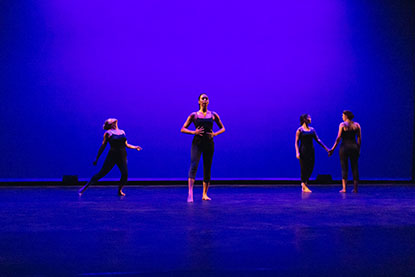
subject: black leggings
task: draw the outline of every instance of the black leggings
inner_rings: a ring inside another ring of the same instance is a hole
[[[301,182],[306,183],[308,183],[309,178],[310,178],[314,168],[315,162],[314,155],[310,157],[303,157],[305,158],[300,157],[301,176]]]
[[[211,167],[213,158],[214,148],[214,144],[213,140],[200,137],[195,137],[193,140],[191,150],[191,163],[189,171],[189,178],[195,179],[197,170],[201,155],[203,154],[203,161],[204,173],[203,182],[209,183],[211,179]]]
[[[101,169],[98,173],[93,176],[89,182],[89,184],[94,184],[100,179],[110,172],[111,169],[116,165],[117,165],[121,173],[120,186],[121,189],[127,182],[128,176],[127,157],[126,152],[125,150],[121,151],[112,151],[110,150],[107,156]]]
[[[359,179],[358,165],[359,151],[359,147],[355,144],[352,144],[348,145],[341,145],[339,153],[342,173],[342,179],[348,180],[348,161],[350,158],[350,162],[353,175],[353,180],[358,181]]]

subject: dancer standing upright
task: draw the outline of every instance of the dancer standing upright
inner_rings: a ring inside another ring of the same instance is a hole
[[[330,150],[329,154],[331,155],[337,146],[341,139],[342,140],[339,151],[341,167],[342,175],[342,190],[340,190],[341,194],[346,192],[346,188],[348,176],[348,160],[350,160],[351,167],[353,175],[354,188],[352,192],[358,193],[358,189],[359,174],[358,167],[358,159],[360,155],[361,139],[361,128],[359,123],[353,121],[354,116],[351,111],[345,110],[342,114],[343,122],[339,126],[338,135],[333,146]]]
[[[194,136],[191,149],[191,163],[188,178],[188,195],[187,202],[193,202],[193,188],[199,161],[202,154],[203,154],[203,165],[204,169],[203,186],[203,193],[202,200],[212,200],[208,197],[207,192],[210,184],[211,176],[211,168],[214,150],[214,143],[213,138],[216,136],[225,132],[225,128],[218,114],[208,110],[209,98],[204,92],[198,97],[199,110],[190,114],[186,121],[181,129],[182,133],[195,135]],[[216,132],[213,131],[213,125],[214,121],[220,129]],[[194,131],[187,129],[193,122],[196,128]]]
[[[310,177],[313,171],[315,162],[315,153],[313,144],[313,140],[316,140],[319,145],[320,145],[328,152],[329,150],[319,138],[316,133],[315,129],[310,126],[311,122],[311,116],[308,114],[304,114],[300,116],[300,121],[301,127],[298,128],[296,132],[295,142],[296,156],[300,161],[301,173],[301,184],[303,192],[311,192],[307,185]]]

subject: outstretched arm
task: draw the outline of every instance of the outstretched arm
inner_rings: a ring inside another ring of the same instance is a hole
[[[216,136],[225,132],[225,128],[218,114],[214,112],[213,113],[214,117],[214,121],[215,121],[219,128],[220,129],[216,132],[208,133],[211,137],[212,138]]]
[[[103,152],[108,142],[108,133],[105,133],[103,139],[103,141],[98,151],[95,161],[93,163],[95,166],[97,163],[99,158]]]
[[[127,143],[129,142],[125,141],[125,143],[126,147],[132,149],[136,149],[136,150],[140,151],[143,149],[139,146],[135,146]]]
[[[198,135],[202,136],[204,132],[204,128],[203,127],[199,127],[194,131],[188,129],[188,128],[193,121],[195,116],[195,113],[192,113],[187,119],[182,128],[181,127],[181,132],[187,134]]]
[[[296,157],[298,159],[300,159],[299,144],[300,129],[298,129],[296,133],[295,139],[295,143]]]
[[[316,137],[314,137],[318,144],[324,148],[328,153],[329,151],[329,150],[327,146],[321,141],[317,134],[315,130],[314,129],[315,136]]]
[[[338,136],[337,137],[333,146],[329,151],[329,155],[333,155],[332,154],[340,141],[343,129],[343,125],[342,122],[339,126]]]

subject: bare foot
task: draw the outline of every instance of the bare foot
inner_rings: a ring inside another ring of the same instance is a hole
[[[79,197],[81,197],[86,190],[88,186],[88,184],[86,184],[86,185],[79,189],[78,192]]]
[[[85,191],[84,187],[83,189],[82,187],[78,192],[79,197],[81,197]]]
[[[187,200],[188,203],[193,203],[193,195],[189,194]]]
[[[126,194],[121,190],[119,190],[118,193],[119,196],[125,196]]]
[[[206,195],[205,194],[202,198],[202,200],[209,201],[212,199]]]
[[[306,185],[302,185],[302,192],[311,193],[312,192]]]
[[[342,193],[346,193],[346,191],[347,190],[343,189],[338,192]]]

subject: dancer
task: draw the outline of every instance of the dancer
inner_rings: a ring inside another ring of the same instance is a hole
[[[210,184],[211,176],[211,170],[214,148],[214,143],[213,138],[216,136],[225,132],[225,128],[218,114],[208,110],[209,99],[206,94],[202,93],[198,98],[199,106],[199,111],[191,113],[181,129],[182,133],[195,135],[192,142],[191,153],[191,165],[189,170],[188,187],[188,195],[187,202],[193,202],[193,188],[199,161],[203,152],[203,165],[204,169],[203,186],[203,193],[202,200],[212,200],[208,197],[207,192]],[[218,132],[213,132],[213,122],[216,122],[219,128]],[[196,129],[193,131],[188,129],[191,123],[194,123]]]
[[[320,146],[321,145],[328,153],[329,150],[319,138],[314,128],[310,127],[311,121],[311,116],[308,114],[304,114],[300,116],[300,121],[301,127],[298,128],[296,132],[295,144],[296,154],[297,160],[298,158],[300,162],[301,172],[301,186],[303,192],[311,193],[312,191],[307,187],[308,181],[311,175],[314,168],[315,160],[315,153],[313,143],[314,138]]]
[[[99,149],[96,159],[92,164],[96,165],[100,156],[103,152],[108,142],[110,145],[110,149],[105,160],[103,165],[100,171],[92,177],[90,181],[78,191],[80,197],[85,191],[89,185],[94,184],[100,179],[106,175],[116,164],[120,170],[121,174],[121,178],[120,183],[118,190],[118,194],[121,196],[126,196],[122,189],[127,182],[128,175],[127,160],[127,156],[126,147],[140,151],[143,149],[139,146],[129,145],[127,142],[126,136],[124,131],[118,128],[118,120],[114,118],[110,118],[105,121],[102,129],[106,130],[101,147]]]
[[[340,190],[341,194],[346,192],[346,188],[348,176],[348,161],[350,158],[351,170],[352,168],[354,188],[352,192],[357,193],[358,191],[358,182],[359,178],[358,165],[358,159],[360,155],[361,137],[361,128],[358,123],[353,121],[354,116],[351,111],[345,110],[342,115],[343,122],[339,126],[338,135],[332,148],[330,149],[329,153],[330,157],[339,143],[340,139],[342,139],[339,152],[342,174],[342,190]]]

